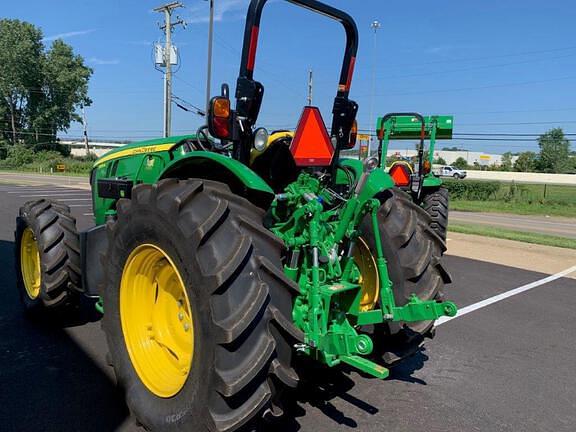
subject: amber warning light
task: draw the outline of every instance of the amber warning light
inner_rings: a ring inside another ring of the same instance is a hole
[[[305,107],[298,124],[290,149],[297,166],[329,166],[332,160],[334,149],[331,143],[324,121],[318,108],[309,106]]]

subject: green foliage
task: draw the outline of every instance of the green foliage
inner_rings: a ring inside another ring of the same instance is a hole
[[[8,147],[7,156],[0,166],[7,168],[15,168],[24,165],[28,164],[34,161],[34,152],[29,148],[21,144]]]
[[[442,151],[467,151],[464,149],[462,149],[455,146],[451,147],[444,147],[443,146]]]
[[[65,173],[80,174],[89,173],[93,165],[95,159],[92,155],[87,157],[76,158],[63,156],[60,152],[52,150],[47,150],[36,152],[24,145],[20,144],[9,147],[6,160],[0,160],[0,169],[11,169],[23,171],[48,173],[57,171],[57,165],[65,165]]]
[[[570,141],[566,139],[563,130],[560,128],[554,128],[539,137],[538,142],[540,149],[540,154],[537,163],[537,165],[540,171],[550,173],[562,173],[567,172],[570,168],[569,164],[570,146]]]
[[[42,42],[42,31],[31,24],[17,20],[0,19],[0,96],[0,135],[12,145],[24,142],[29,145],[37,145],[41,143],[52,143],[56,141],[56,134],[69,128],[71,123],[79,118],[76,112],[82,105],[86,106],[92,103],[88,97],[88,82],[93,70],[85,66],[82,58],[74,54],[72,48],[60,40],[55,41],[47,51]]]
[[[42,91],[42,78],[40,60],[43,54],[42,35],[41,31],[31,24],[17,20],[0,19],[0,96],[0,108],[2,136],[14,144],[19,136],[19,131],[29,126],[29,116],[32,104],[29,105],[29,101],[37,101]]]
[[[531,172],[535,170],[537,157],[536,153],[530,151],[526,151],[519,154],[517,159],[514,163],[513,167],[515,171],[520,172]]]
[[[386,159],[386,166],[390,166],[393,163],[398,161],[402,161],[406,160],[404,158],[400,156],[392,155],[393,156],[388,156]]]
[[[69,146],[63,145],[57,142],[52,142],[48,143],[39,143],[34,146],[34,151],[37,152],[49,151],[58,153],[62,156],[68,157],[71,153],[71,149]]]
[[[8,149],[8,144],[7,142],[0,139],[0,161],[5,159],[7,157]]]
[[[505,171],[512,171],[512,153],[510,152],[505,152],[502,156],[501,161],[500,170]]]
[[[516,183],[507,183],[503,182],[497,192],[490,196],[488,200],[474,200],[467,198],[462,198],[457,195],[452,197],[451,206],[454,210],[488,212],[498,212],[520,214],[554,215],[568,217],[576,217],[576,186]],[[470,183],[465,181],[460,183]]]
[[[462,157],[458,157],[454,163],[453,162],[452,166],[458,169],[462,169],[463,170],[468,168],[468,164],[466,160]]]
[[[444,181],[444,185],[448,188],[451,199],[456,200],[477,200],[484,201],[495,198],[497,193],[500,189],[501,185],[499,182],[479,181],[462,181],[448,179]]]
[[[47,52],[44,61],[44,80],[47,90],[37,107],[38,111],[33,121],[33,130],[55,135],[57,131],[67,130],[73,121],[81,121],[81,117],[76,113],[76,109],[90,104],[91,102],[87,95],[88,91],[88,83],[92,70],[86,67],[81,56],[75,55],[71,47],[60,40],[56,40],[52,45],[51,49]]]
[[[434,159],[434,164],[443,165],[447,165],[446,161],[441,157],[438,157],[435,161]]]

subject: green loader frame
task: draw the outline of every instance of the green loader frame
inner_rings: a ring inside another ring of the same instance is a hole
[[[436,140],[452,140],[454,120],[453,116],[441,115],[425,116],[411,111],[410,113],[390,113],[377,119],[378,153],[379,168],[388,171],[395,180],[396,185],[410,194],[413,200],[427,211],[432,218],[432,226],[443,239],[445,239],[448,220],[448,211],[449,201],[448,192],[443,186],[442,179],[433,173],[433,169]],[[419,140],[416,149],[417,153],[412,162],[397,161],[387,168],[386,163],[390,140]],[[428,140],[428,150],[425,149],[425,140]]]

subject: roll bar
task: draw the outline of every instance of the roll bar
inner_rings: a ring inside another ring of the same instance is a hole
[[[248,163],[250,155],[250,143],[247,133],[256,123],[264,91],[264,86],[253,79],[260,24],[263,9],[268,0],[251,0],[247,14],[244,36],[240,70],[236,90],[236,116],[239,128],[234,145],[234,157],[244,163]],[[344,28],[346,35],[346,47],[342,64],[338,88],[332,111],[333,115],[331,137],[335,150],[332,169],[335,170],[340,150],[346,146],[358,106],[355,102],[348,100],[358,47],[358,31],[355,22],[349,14],[316,0],[285,0],[287,1],[340,22]]]
[[[335,20],[341,23],[345,29],[347,41],[344,58],[340,75],[339,90],[348,94],[350,88],[358,46],[358,33],[356,25],[351,16],[340,10],[315,0],[286,0],[289,2],[323,15]],[[249,7],[245,27],[241,65],[239,75],[248,79],[252,79],[255,63],[261,17],[263,9],[268,0],[252,0]]]

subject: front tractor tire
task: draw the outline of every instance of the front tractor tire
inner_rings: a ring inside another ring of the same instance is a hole
[[[378,219],[381,241],[396,304],[400,306],[407,304],[412,294],[416,294],[421,300],[432,300],[443,301],[444,297],[443,293],[444,285],[452,281],[440,260],[446,248],[445,243],[430,226],[431,218],[424,210],[412,201],[409,195],[398,189],[384,191],[379,198],[382,203],[378,211]],[[375,347],[374,354],[389,366],[417,352],[426,337],[434,337],[434,321],[421,321],[419,322],[396,322],[378,325],[373,329]],[[363,237],[370,250],[376,251],[371,218],[367,217],[362,224]]]
[[[61,311],[75,305],[78,299],[81,288],[80,242],[75,219],[71,214],[68,206],[51,200],[42,199],[25,203],[20,209],[15,232],[15,255],[17,287],[21,301],[27,313],[32,314]]]
[[[153,185],[140,185],[133,188],[131,200],[121,199],[117,205],[117,221],[107,223],[109,248],[102,261],[107,275],[102,298],[105,310],[103,321],[112,363],[119,383],[124,388],[128,405],[137,422],[148,430],[161,431],[191,430],[236,431],[267,412],[276,415],[279,410],[277,402],[282,388],[296,386],[298,379],[291,366],[292,340],[300,336],[291,325],[292,297],[296,292],[292,283],[283,275],[281,261],[283,244],[262,226],[263,211],[230,191],[224,184],[194,179],[183,181],[168,179]]]
[[[449,211],[449,194],[448,189],[444,187],[441,187],[433,191],[425,194],[422,201],[422,207],[429,215],[431,220],[430,223],[431,228],[445,241],[446,241]]]

